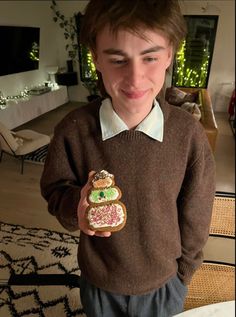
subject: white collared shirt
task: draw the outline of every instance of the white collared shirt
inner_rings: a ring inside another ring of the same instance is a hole
[[[118,115],[114,110],[112,104],[111,100],[108,98],[104,100],[103,99],[99,114],[103,141],[104,141],[122,132],[122,131],[129,130],[128,126],[125,123]],[[163,140],[164,126],[164,120],[163,113],[157,100],[154,98],[154,105],[151,111],[139,125],[135,129],[136,131],[140,131],[144,133],[150,137],[160,142],[164,141]]]

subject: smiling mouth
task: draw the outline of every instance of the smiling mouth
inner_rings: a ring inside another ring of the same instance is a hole
[[[143,97],[147,92],[147,90],[143,91],[128,91],[122,90],[122,92],[127,98],[132,99],[138,99]]]

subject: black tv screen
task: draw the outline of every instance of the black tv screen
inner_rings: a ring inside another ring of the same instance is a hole
[[[39,51],[40,29],[39,27],[8,26],[0,26],[0,39],[1,43],[0,56],[0,76],[17,73],[29,71],[38,69],[39,65]]]

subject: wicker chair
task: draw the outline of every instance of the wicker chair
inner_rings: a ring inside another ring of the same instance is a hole
[[[196,271],[188,288],[188,292],[185,303],[184,308],[186,310],[210,304],[226,301],[235,300],[235,267],[234,263],[225,263],[221,255],[219,261],[213,260],[206,258],[200,268]],[[224,240],[225,244],[233,242],[233,247],[235,240],[235,194],[231,194],[221,193],[216,195],[213,207],[213,211],[209,239],[212,237]],[[234,257],[234,250],[231,249],[232,257]],[[217,256],[219,256],[219,250],[216,251]]]

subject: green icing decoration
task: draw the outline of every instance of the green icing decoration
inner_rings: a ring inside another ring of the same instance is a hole
[[[119,195],[117,188],[111,187],[109,188],[103,189],[102,191],[98,189],[96,190],[92,190],[89,197],[89,200],[94,203],[98,203],[110,201],[116,200]]]

